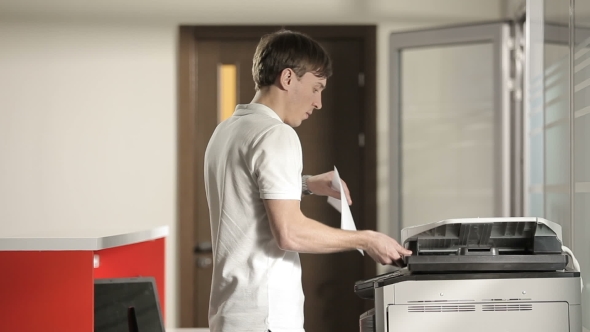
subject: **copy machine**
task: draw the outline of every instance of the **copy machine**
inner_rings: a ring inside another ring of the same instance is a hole
[[[405,268],[355,283],[355,293],[362,298],[374,301],[374,308],[360,316],[360,332],[367,332],[514,332],[578,332],[582,331],[581,314],[581,288],[580,273],[567,268],[569,257],[562,250],[562,234],[560,225],[541,218],[479,218],[475,219],[453,219],[402,229],[401,243],[413,253],[404,258]]]

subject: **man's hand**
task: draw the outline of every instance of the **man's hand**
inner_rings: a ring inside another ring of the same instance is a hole
[[[337,199],[341,199],[340,191],[335,190],[332,186],[332,181],[334,170],[329,172],[325,173],[308,178],[307,183],[308,188],[313,194],[323,196],[328,196],[333,197]],[[351,205],[352,201],[349,190],[345,182],[341,180],[346,198],[349,205]]]
[[[404,256],[408,256],[412,254],[411,251],[406,249],[395,240],[387,235],[377,232],[371,231],[367,231],[369,234],[368,242],[365,249],[371,258],[372,258],[377,262],[383,265],[394,264],[400,265],[399,263]]]

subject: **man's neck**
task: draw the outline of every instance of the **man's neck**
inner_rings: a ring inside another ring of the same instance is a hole
[[[280,92],[275,86],[270,86],[257,91],[251,103],[255,103],[264,105],[268,107],[272,110],[284,121],[285,119],[285,109],[284,105],[283,98],[281,98]]]

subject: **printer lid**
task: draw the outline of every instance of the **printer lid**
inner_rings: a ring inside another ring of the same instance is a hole
[[[473,218],[449,219],[422,225],[404,228],[401,233],[401,239],[404,246],[413,241],[418,241],[422,249],[431,250],[441,250],[462,247],[483,247],[496,248],[503,250],[522,251],[536,238],[550,238],[556,240],[554,244],[559,244],[557,251],[561,252],[562,230],[560,225],[546,219],[533,217],[507,217],[505,218]]]
[[[401,233],[403,246],[413,251],[413,255],[403,258],[411,271],[419,272],[484,271],[546,271],[563,269],[567,264],[567,257],[562,254],[562,233],[561,226],[548,220],[540,218],[508,217],[504,218],[481,218],[449,219],[428,224],[404,228]]]

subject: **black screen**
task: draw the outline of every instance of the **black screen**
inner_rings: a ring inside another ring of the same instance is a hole
[[[157,291],[153,278],[136,278],[126,279],[99,279],[95,280],[94,291],[95,289],[94,326],[94,332],[128,332],[128,312],[130,307],[134,308],[135,313],[137,320],[137,325],[140,332],[164,332],[158,301]]]

